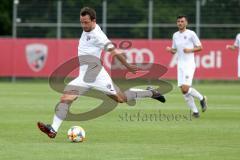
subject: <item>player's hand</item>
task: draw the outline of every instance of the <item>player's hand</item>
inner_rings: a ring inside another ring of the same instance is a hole
[[[226,45],[226,49],[231,49],[231,45]]]
[[[172,47],[167,46],[166,49],[166,51],[171,53],[174,54],[176,53],[176,49],[170,48]]]
[[[167,45],[166,50],[167,52],[171,52],[172,50],[172,48],[168,46]]]
[[[235,50],[237,47],[234,45],[226,45],[226,49]]]
[[[131,73],[136,74],[137,71],[139,70],[137,66],[135,65],[129,65],[127,68]]]
[[[184,53],[192,53],[193,51],[193,49],[185,48],[183,49]]]

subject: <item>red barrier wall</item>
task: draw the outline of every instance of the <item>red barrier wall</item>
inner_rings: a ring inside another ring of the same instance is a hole
[[[78,39],[65,39],[61,40],[51,39],[4,39],[0,39],[0,76],[2,77],[6,76],[27,77],[47,77],[60,65],[73,57],[77,56]],[[225,49],[226,44],[232,44],[234,40],[201,40],[203,44],[203,50],[195,55],[195,59],[198,67],[195,74],[195,78],[200,79],[237,79],[237,51],[233,52]],[[132,42],[132,47],[126,50],[130,62],[145,63],[159,63],[166,66],[168,69],[167,73],[162,77],[176,80],[176,57],[164,51],[166,46],[171,46],[171,40],[139,40],[127,40]],[[109,70],[110,62],[110,58],[108,58],[108,54],[103,54],[102,60],[103,59],[105,67]],[[118,47],[123,40],[113,40]],[[113,68],[118,69],[113,63]]]

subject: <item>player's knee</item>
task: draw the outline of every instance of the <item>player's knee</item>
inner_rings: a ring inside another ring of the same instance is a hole
[[[127,102],[122,99],[117,99],[117,102],[120,103],[124,103]]]
[[[182,90],[182,94],[187,94],[188,92],[186,90]]]
[[[127,101],[125,97],[117,97],[116,101],[119,103],[125,103]]]
[[[181,87],[181,91],[183,95],[184,94],[188,93],[189,88],[187,87]]]
[[[73,95],[64,94],[60,99],[61,103],[65,103],[70,104],[75,100],[77,99],[77,97]]]

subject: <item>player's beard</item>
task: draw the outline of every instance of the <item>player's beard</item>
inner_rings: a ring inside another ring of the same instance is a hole
[[[86,32],[91,32],[95,27],[96,26],[92,26],[90,27],[83,27],[83,30]]]
[[[180,31],[184,31],[186,28],[187,27],[183,25],[178,27]]]
[[[90,27],[83,27],[83,29],[85,32],[89,32],[93,29]]]

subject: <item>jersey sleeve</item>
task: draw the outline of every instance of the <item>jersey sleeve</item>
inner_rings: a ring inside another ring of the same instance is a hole
[[[202,45],[198,37],[195,32],[191,32],[193,33],[192,36],[192,41],[195,47],[196,46],[201,46]]]
[[[235,45],[233,46],[240,47],[240,35],[239,33],[236,37],[234,44]]]
[[[108,50],[115,47],[114,46],[112,43],[105,34],[106,33],[102,32],[101,33],[97,35],[96,40],[97,38],[97,46],[101,48],[101,49]]]
[[[173,34],[172,41],[172,47],[173,49],[177,49],[175,37]]]

